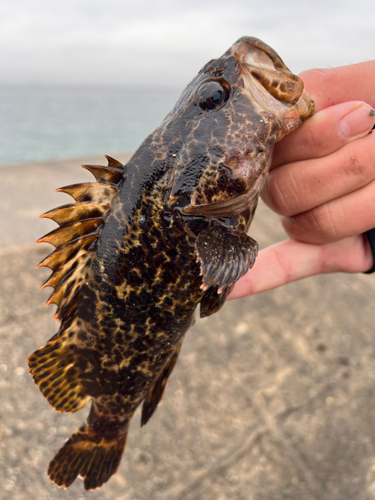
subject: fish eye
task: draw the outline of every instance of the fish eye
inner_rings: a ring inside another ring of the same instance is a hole
[[[198,99],[199,105],[202,110],[207,111],[220,108],[228,99],[229,95],[228,89],[222,85],[217,81],[211,81],[201,85],[198,92]]]

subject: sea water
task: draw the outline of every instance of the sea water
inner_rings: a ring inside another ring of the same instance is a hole
[[[101,154],[111,154],[134,151],[146,137],[150,133],[157,127],[172,108],[182,89],[103,87],[78,87],[54,86],[0,85],[0,166],[33,161],[41,161]]]

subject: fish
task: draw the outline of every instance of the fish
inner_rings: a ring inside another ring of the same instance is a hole
[[[269,171],[274,144],[299,127],[314,111],[314,103],[304,89],[303,81],[291,72],[272,48],[255,37],[242,37],[220,57],[207,63],[184,90],[174,107],[158,128],[147,137],[125,165],[107,155],[108,166],[88,165],[82,166],[94,175],[96,181],[66,186],[56,190],[71,195],[74,201],[40,216],[54,221],[60,226],[37,241],[51,244],[56,248],[38,265],[50,268],[53,272],[42,287],[52,286],[53,292],[47,303],[57,305],[56,316],[60,322],[59,330],[44,346],[30,355],[28,363],[31,376],[49,403],[59,412],[76,412],[91,401],[91,409],[87,420],[65,443],[49,464],[48,475],[57,486],[68,488],[79,475],[87,491],[99,487],[117,471],[125,448],[130,420],[138,406],[142,404],[141,426],[146,424],[161,401],[169,377],[177,361],[184,336],[193,321],[196,308],[200,303],[200,317],[207,317],[220,309],[237,281],[251,269],[258,253],[258,243],[247,233]]]

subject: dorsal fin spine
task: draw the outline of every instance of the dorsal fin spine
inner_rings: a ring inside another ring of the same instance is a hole
[[[57,248],[65,245],[75,239],[79,238],[79,237],[89,233],[93,233],[99,226],[102,222],[103,219],[100,217],[95,218],[79,220],[58,228],[50,232],[46,235],[37,241],[37,243],[49,243]]]
[[[47,267],[54,271],[64,262],[71,258],[72,254],[77,252],[75,251],[80,249],[78,248],[86,249],[94,241],[98,238],[98,233],[96,230],[94,233],[90,233],[74,240],[73,240],[61,248],[57,248],[44,258],[37,266],[37,268],[43,267]],[[63,257],[65,253],[65,259]]]
[[[81,167],[91,172],[99,183],[101,181],[112,183],[115,184],[119,183],[122,177],[122,171],[115,167],[106,166],[90,165],[81,165]]]
[[[120,169],[122,171],[124,167],[124,165],[117,160],[107,155],[104,155],[108,161],[108,166]]]
[[[62,227],[72,222],[77,222],[77,220],[83,220],[93,218],[102,217],[104,213],[108,210],[110,202],[108,199],[106,203],[86,202],[63,205],[57,208],[44,213],[39,218],[47,218],[53,220]]]
[[[65,267],[61,268],[61,267],[52,273],[46,281],[41,287],[41,289],[48,287],[48,286],[55,287],[64,280],[69,277],[69,275],[73,272],[77,265],[77,261],[79,257],[79,254],[76,255],[66,263]]]
[[[117,186],[116,184],[101,182],[89,182],[85,183],[75,184],[65,186],[58,189],[55,191],[65,193],[72,197],[75,201],[80,202],[86,202],[84,201],[101,203],[111,197],[115,194],[117,190]]]

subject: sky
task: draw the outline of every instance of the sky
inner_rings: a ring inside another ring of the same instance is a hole
[[[311,0],[307,1],[275,0],[142,0],[135,1],[121,0],[13,0],[0,2],[0,84],[105,85],[147,87],[184,87],[207,61],[224,53],[230,45],[243,35],[257,36],[273,47],[292,71],[296,73],[314,67],[327,68],[375,59],[375,15],[374,0]]]

